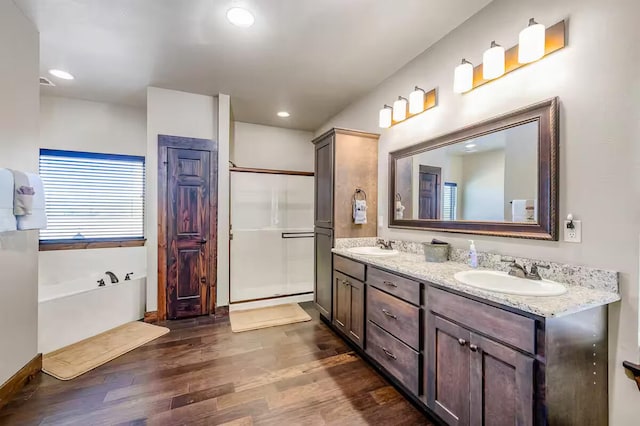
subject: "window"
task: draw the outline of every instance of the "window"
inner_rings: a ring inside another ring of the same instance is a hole
[[[144,241],[144,205],[145,161],[144,157],[53,150],[42,149],[40,153],[40,174],[45,188],[48,228],[40,232],[41,245],[49,243],[85,243],[99,243],[133,241]]]
[[[450,182],[444,182],[443,201],[443,220],[457,220],[457,184]]]

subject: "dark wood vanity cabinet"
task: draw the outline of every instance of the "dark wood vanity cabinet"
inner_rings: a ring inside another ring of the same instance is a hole
[[[332,288],[332,260],[333,232],[331,229],[315,228],[314,235],[314,257],[315,255],[314,266],[315,281],[314,290],[314,300],[317,308],[321,315],[328,319],[332,319],[332,307],[333,303]]]
[[[333,324],[345,334],[350,339],[359,346],[363,348],[364,336],[364,312],[365,286],[362,282],[335,271],[334,276],[334,317]]]
[[[333,228],[333,180],[334,154],[333,150],[335,135],[328,135],[327,137],[315,144],[315,216],[314,221],[316,227]]]

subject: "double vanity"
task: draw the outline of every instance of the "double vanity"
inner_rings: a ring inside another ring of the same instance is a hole
[[[503,271],[475,270],[460,262],[426,263],[422,254],[399,251],[386,251],[371,247],[333,248],[333,313],[332,326],[407,396],[450,425],[485,424],[541,425],[546,424],[607,424],[607,304],[620,299],[615,291],[585,282],[586,286],[558,284],[552,281],[533,281],[511,277]],[[522,284],[534,293],[551,289],[553,296],[519,295],[513,284]],[[498,277],[507,277],[498,292],[484,287],[484,283],[501,283]],[[588,271],[584,274],[600,280],[598,272]],[[477,285],[464,284],[465,279]]]

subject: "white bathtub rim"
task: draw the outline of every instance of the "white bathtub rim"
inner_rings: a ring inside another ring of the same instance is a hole
[[[91,287],[85,288],[78,290],[75,289],[70,291],[60,293],[56,293],[47,297],[39,298],[38,303],[45,303],[49,302],[63,298],[70,297],[86,293],[93,291],[100,290],[116,286],[125,285],[128,283],[133,283],[133,282],[146,279],[146,276],[136,275],[133,279],[125,281],[120,281],[117,283],[109,283],[105,282],[105,286],[100,287],[96,282],[95,287]],[[59,286],[63,287],[69,284],[58,284],[54,286]]]

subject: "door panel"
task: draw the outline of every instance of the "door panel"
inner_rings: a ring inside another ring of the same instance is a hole
[[[334,317],[333,324],[346,334],[348,335],[350,310],[350,295],[349,282],[350,278],[338,272],[334,272],[333,280],[334,284],[333,292],[334,296]]]
[[[333,296],[332,261],[333,235],[332,230],[328,229],[316,228],[314,241],[315,247],[315,260],[314,264],[315,274],[315,289],[314,296],[316,305],[321,315],[331,321],[333,311],[332,307],[333,303]]]
[[[315,227],[331,228],[333,225],[333,160],[334,156],[333,151],[333,135],[325,141],[316,145],[315,150]]]
[[[207,314],[209,305],[209,279],[206,266],[210,248],[208,240],[210,234],[211,220],[210,202],[209,198],[211,155],[209,151],[167,148],[167,159],[168,180],[167,185],[167,213],[166,217],[168,250],[167,259],[167,307],[168,317],[172,319]]]
[[[362,348],[364,345],[364,322],[365,286],[362,282],[352,279],[348,279],[349,285],[347,286],[349,293],[349,313],[348,334],[351,339]]]
[[[450,425],[467,425],[469,421],[469,396],[470,384],[469,380],[471,352],[468,347],[471,334],[468,330],[447,321],[430,311],[427,316],[427,371],[425,376],[427,405]]]
[[[440,219],[440,192],[441,168],[420,165],[419,182],[419,219]]]

